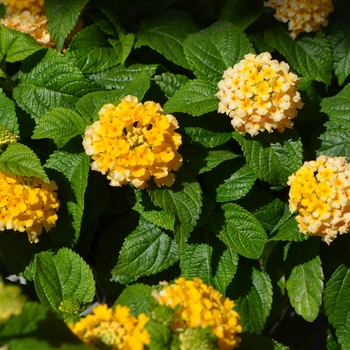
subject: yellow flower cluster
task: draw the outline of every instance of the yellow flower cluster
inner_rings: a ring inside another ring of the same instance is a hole
[[[317,31],[321,29],[321,26],[326,26],[328,23],[327,17],[334,10],[332,0],[270,0],[264,3],[266,7],[270,7],[276,9],[275,17],[276,19],[285,23],[288,22],[288,28],[291,32],[291,37],[294,38],[301,32],[306,32]]]
[[[40,14],[44,14],[45,10],[44,9],[44,0],[0,0],[0,4],[2,4],[5,6],[7,15],[8,14],[18,14],[24,11],[30,11],[31,13]]]
[[[224,299],[220,292],[205,284],[199,278],[195,278],[191,281],[181,277],[175,281],[175,283],[164,287],[159,293],[154,293],[154,296],[160,305],[166,305],[172,308],[179,307],[174,317],[175,321],[170,325],[175,332],[181,333],[186,327],[190,328],[199,327],[205,328],[210,326],[217,339],[219,349],[224,350],[233,349],[239,345],[240,339],[236,334],[242,332],[242,327],[239,314],[232,308],[235,306],[234,302],[228,298]]]
[[[144,328],[149,321],[149,317],[142,313],[136,317],[130,313],[130,309],[125,306],[117,305],[114,309],[108,308],[106,304],[101,304],[93,309],[93,314],[88,315],[77,323],[68,325],[74,334],[75,334],[83,341],[90,346],[96,349],[123,350],[141,350],[150,343],[150,333]]]
[[[175,177],[171,171],[179,169],[182,164],[182,157],[177,151],[181,143],[181,135],[173,131],[178,127],[177,120],[171,114],[163,115],[163,111],[159,104],[151,101],[139,103],[136,97],[129,95],[124,97],[118,107],[111,104],[104,105],[99,112],[100,119],[86,129],[83,144],[86,153],[91,156],[94,161],[91,165],[92,169],[107,175],[111,186],[121,186],[130,182],[136,187],[142,189],[147,187],[147,182],[153,175],[155,183],[159,186],[165,185],[169,187],[174,183]]]
[[[11,316],[15,316],[21,313],[23,308],[26,301],[26,298],[21,294],[21,290],[18,286],[14,285],[5,285],[0,279],[0,325],[7,321]]]
[[[321,156],[315,161],[305,162],[301,168],[294,174],[289,177],[288,184],[291,186],[289,194],[289,204],[291,212],[298,211],[298,215],[296,219],[299,225],[300,232],[320,236],[328,245],[335,239],[338,233],[342,234],[346,233],[350,225],[350,166],[345,157],[333,157]]]
[[[0,20],[0,24],[12,29],[28,34],[43,46],[48,47],[54,47],[55,45],[49,33],[46,28],[47,22],[47,16],[38,14],[33,14],[27,10],[23,12],[9,15],[4,18]]]
[[[289,65],[284,62],[279,62],[271,59],[271,55],[266,52],[257,56],[250,54],[245,55],[244,59],[237,63],[234,67],[230,67],[224,72],[223,79],[219,82],[218,86],[220,90],[216,95],[220,100],[218,111],[220,113],[225,113],[232,118],[231,124],[239,133],[247,132],[252,136],[256,135],[261,131],[266,131],[271,132],[275,129],[280,132],[283,132],[285,128],[292,128],[293,124],[291,119],[295,117],[297,113],[297,109],[303,107],[297,87],[299,80],[295,74],[289,72]]]
[[[27,231],[29,242],[36,243],[39,241],[38,236],[41,234],[43,226],[48,231],[54,226],[58,217],[56,213],[59,207],[59,202],[54,191],[58,189],[54,181],[48,184],[39,179],[32,177],[28,177],[9,174],[0,171],[0,231],[13,229],[13,230],[22,232]]]

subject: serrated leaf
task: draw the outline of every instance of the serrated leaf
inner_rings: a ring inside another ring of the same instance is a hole
[[[225,244],[233,249],[238,253],[248,258],[257,259],[263,251],[264,245],[267,240],[267,236],[265,231],[258,221],[254,218],[255,217],[243,208],[236,204],[229,203],[223,205],[210,219],[210,225],[212,229]]]
[[[285,263],[289,272],[287,275],[286,287],[290,301],[297,314],[302,316],[307,321],[312,322],[317,318],[322,300],[323,284],[323,273],[321,264],[321,260],[318,254],[320,241],[317,239],[310,239],[301,243],[292,243],[288,251],[288,254]]]
[[[85,28],[76,34],[66,52],[66,57],[70,60],[85,74],[101,72],[105,71],[115,66],[121,62],[113,47],[112,47],[99,29],[97,25],[92,25]]]
[[[229,177],[223,184],[218,186],[216,190],[216,200],[219,202],[226,202],[238,200],[246,195],[252,187],[257,178],[255,174],[249,165],[246,164],[238,170]]]
[[[18,31],[13,29],[8,28],[1,24],[0,29],[0,54],[1,58],[8,62],[15,62],[23,60],[32,54],[44,48],[35,40],[27,34]]]
[[[350,316],[349,311],[350,305],[350,301],[348,292],[350,287],[350,277],[349,258],[347,258],[335,271],[327,283],[324,293],[324,302],[325,312],[331,325],[335,328],[339,344],[341,344],[341,349],[346,350],[350,349]]]
[[[253,212],[252,213],[256,219],[258,219],[261,224],[264,228],[265,229],[271,232],[279,221],[284,212],[284,210],[285,204],[279,199],[277,198],[265,205],[263,205],[258,209]]]
[[[125,33],[120,32],[119,35],[119,41],[115,40],[109,39],[109,41],[113,46],[118,56],[121,63],[122,64],[124,64],[131,51],[134,44],[135,39],[135,35],[131,33],[123,34]]]
[[[335,335],[335,331],[333,327],[329,327],[327,331],[327,335],[326,346],[327,350],[341,350],[341,347],[337,340],[336,336]]]
[[[37,122],[40,117],[51,109],[57,107],[72,108],[79,98],[90,92],[98,90],[99,87],[83,76],[79,69],[73,64],[63,55],[53,50],[48,50],[45,57],[38,62],[38,57],[30,58],[22,67],[19,77],[20,83],[13,91],[13,95],[18,105],[33,117]]]
[[[0,125],[5,127],[12,132],[17,134],[18,132],[18,121],[16,115],[15,107],[15,103],[9,98],[8,98],[1,88],[0,91]]]
[[[178,258],[178,251],[176,243],[158,227],[147,221],[141,218],[138,227],[125,238],[122,248],[119,254],[118,263],[112,271],[112,280],[126,284],[136,280],[140,276],[148,276],[162,271],[175,263]]]
[[[270,240],[275,241],[290,241],[301,242],[306,240],[309,238],[309,234],[304,234],[300,232],[297,221],[295,220],[295,216],[293,216],[282,224],[278,229],[278,231],[276,235],[270,238]]]
[[[332,67],[332,56],[329,44],[323,33],[319,32],[305,36],[297,37],[296,39],[292,39],[289,32],[282,25],[277,25],[265,31],[264,35],[267,41],[271,46],[279,51],[282,55],[286,57],[291,66],[300,74],[306,77],[309,77],[317,81],[323,82],[328,85],[330,84]]]
[[[206,113],[216,110],[218,107],[218,99],[214,95],[218,92],[218,88],[216,84],[210,81],[202,80],[198,79],[194,79],[189,81],[178,90],[175,93],[169,100],[165,103],[164,108],[165,113],[182,112],[187,113],[194,116],[199,116]]]
[[[224,132],[213,130],[209,130],[205,128],[197,127],[184,127],[185,134],[189,136],[191,143],[198,143],[204,147],[209,148],[213,148],[221,145],[229,141],[232,137],[232,132]]]
[[[190,66],[197,78],[218,82],[222,77],[225,70],[243,59],[244,55],[253,52],[252,46],[243,31],[230,22],[220,21],[205,29],[197,33],[188,36],[184,43],[184,51]]]
[[[262,133],[253,138],[247,134],[242,135],[235,131],[232,135],[239,143],[248,163],[259,178],[271,184],[285,184],[291,174],[299,169],[302,164],[303,155],[302,152],[302,144],[295,130],[285,130],[282,134],[278,133],[270,134]]]
[[[54,255],[48,252],[41,252],[35,256],[35,268],[34,283],[37,294],[40,300],[44,305],[51,306],[54,311],[65,318],[74,315],[78,318],[80,312],[84,310],[93,299],[95,295],[95,284],[91,270],[79,255],[67,248],[62,248]],[[65,309],[68,300],[76,301],[75,309]]]
[[[136,45],[137,47],[144,46],[148,46],[157,51],[176,64],[185,68],[190,68],[183,51],[183,42],[189,34],[197,31],[197,27],[192,19],[185,13],[181,11],[170,11],[168,12],[163,12],[162,15],[157,18],[145,22],[136,35],[137,40]]]
[[[57,146],[61,147],[65,144],[72,138],[83,133],[86,127],[85,123],[81,116],[71,109],[63,108],[58,107],[51,110],[41,117],[37,125],[32,136],[33,139],[41,139],[46,138],[53,139]]]
[[[172,97],[176,92],[188,82],[189,78],[183,75],[166,72],[161,75],[158,75],[154,76],[154,80],[163,92],[168,99]]]
[[[42,166],[38,157],[29,147],[19,143],[10,143],[3,154],[0,155],[0,169],[5,172],[22,176],[33,176],[43,180],[43,181],[48,182],[50,181],[45,172]]]
[[[69,0],[60,0],[59,2],[55,0],[45,0],[45,10],[48,20],[47,28],[54,41],[56,45],[57,50],[61,51],[64,44],[65,40],[68,35],[73,29],[77,22],[79,16],[81,12],[89,0],[77,0],[73,1]]]

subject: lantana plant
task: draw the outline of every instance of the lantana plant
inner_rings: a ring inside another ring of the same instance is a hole
[[[59,349],[161,350],[298,349],[307,342],[314,349],[350,349],[350,256],[350,47],[349,0],[51,0],[0,0],[0,349]],[[312,326],[320,336],[313,346]]]

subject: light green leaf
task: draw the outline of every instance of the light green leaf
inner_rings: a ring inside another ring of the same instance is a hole
[[[285,184],[292,173],[299,169],[302,164],[303,155],[302,152],[302,144],[295,130],[285,130],[282,134],[278,133],[268,134],[262,133],[253,138],[247,134],[243,135],[235,131],[233,136],[239,143],[248,163],[259,178],[271,184]]]
[[[66,57],[70,60],[85,74],[101,72],[105,71],[117,65],[120,61],[117,54],[99,29],[97,25],[92,25],[85,28],[76,34],[66,52]]]
[[[5,172],[22,176],[33,176],[43,180],[43,181],[48,182],[50,181],[45,172],[42,166],[38,157],[29,147],[19,143],[10,143],[3,154],[1,154],[0,159],[0,170]]]
[[[217,338],[213,332],[211,327],[201,328],[203,327],[193,327],[195,328],[186,327],[179,337],[180,343],[180,349],[193,349],[210,350],[214,350],[218,349],[218,344]]]
[[[119,41],[111,39],[109,39],[109,41],[113,46],[118,56],[121,63],[124,64],[131,51],[134,44],[135,39],[135,35],[131,33],[125,34],[121,32],[119,34]]]
[[[234,201],[245,196],[249,191],[252,187],[257,178],[255,174],[249,165],[246,164],[234,173],[221,185],[216,189],[216,198],[218,202],[225,202]]]
[[[76,24],[79,16],[81,12],[89,0],[62,0],[58,1],[54,0],[45,0],[45,6],[46,14],[48,19],[48,23],[47,28],[53,39],[56,45],[57,50],[60,52],[68,35],[72,31]]]
[[[299,231],[298,225],[296,219],[295,221],[295,216],[293,216],[285,222],[279,227],[276,235],[270,238],[271,241],[290,241],[301,242],[308,239],[309,238],[309,234],[304,234]]]
[[[216,84],[210,81],[195,79],[196,80],[191,80],[184,85],[178,90],[175,93],[165,104],[164,107],[165,113],[179,112],[183,112],[195,116],[199,116],[206,113],[216,110],[218,107],[218,99],[214,95],[218,92],[218,88]]]
[[[233,249],[238,253],[248,258],[257,259],[263,251],[264,245],[267,240],[267,236],[265,231],[259,222],[254,217],[254,216],[243,208],[236,204],[230,203],[222,205],[222,206],[210,219],[210,225],[212,229],[225,244]]]
[[[311,34],[293,39],[290,37],[290,33],[281,25],[277,25],[265,31],[265,37],[267,41],[271,46],[279,51],[282,55],[286,57],[291,66],[300,74],[306,77],[309,77],[317,81],[323,82],[328,85],[330,84],[332,67],[332,56],[330,46],[322,31],[315,34]]]
[[[154,76],[154,80],[163,92],[168,99],[172,97],[175,93],[189,81],[189,78],[183,75],[166,72],[161,75],[158,75]]]
[[[63,108],[58,107],[51,110],[44,115],[39,121],[36,127],[32,136],[33,139],[41,139],[46,138],[53,139],[57,146],[61,147],[65,144],[72,138],[83,133],[86,126],[81,116],[71,109]]]
[[[135,281],[140,276],[148,276],[162,271],[175,263],[178,258],[178,252],[176,243],[158,227],[147,221],[141,218],[138,227],[125,238],[122,248],[119,254],[118,263],[112,271],[112,280],[125,284]]]
[[[310,239],[301,243],[292,243],[288,251],[287,257],[285,262],[289,272],[286,283],[286,287],[290,301],[297,314],[302,316],[307,321],[312,322],[317,318],[322,300],[323,284],[323,274],[320,257],[319,256],[319,246],[320,242],[318,238],[314,239]]]
[[[246,54],[255,52],[253,48],[243,31],[230,22],[220,21],[205,29],[197,33],[189,35],[184,44],[184,51],[190,66],[197,78],[204,79],[211,81],[218,82],[222,77],[225,70],[240,61]]]
[[[1,88],[0,91],[0,125],[5,127],[12,132],[16,134],[18,133],[18,121],[16,115],[15,107],[15,103],[11,99],[6,96],[6,95]]]
[[[170,11],[168,12],[163,12],[162,15],[157,18],[145,22],[136,35],[137,40],[136,47],[147,46],[157,51],[163,55],[169,60],[180,66],[187,68],[190,68],[183,51],[183,42],[189,34],[197,31],[197,27],[192,19],[185,13],[181,11]]]
[[[162,324],[164,323],[157,322],[152,319],[147,323],[146,328],[150,334],[152,340],[148,347],[149,350],[163,350],[168,349],[170,343],[171,337],[171,331],[167,324]]]
[[[57,107],[72,108],[79,98],[90,92],[98,90],[98,86],[83,76],[79,69],[64,56],[53,50],[48,50],[43,59],[38,61],[38,57],[30,57],[22,67],[19,77],[20,83],[13,91],[13,95],[18,105],[31,115],[37,122],[40,117],[51,109]]]
[[[34,283],[37,294],[42,304],[52,307],[53,310],[65,319],[72,317],[79,318],[79,312],[82,312],[92,301],[95,295],[95,284],[91,270],[80,256],[67,248],[62,248],[54,255],[48,252],[41,252],[35,256],[35,270]]]

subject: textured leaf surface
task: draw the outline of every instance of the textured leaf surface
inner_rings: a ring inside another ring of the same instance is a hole
[[[115,41],[113,45],[111,38],[109,41],[112,43],[121,63],[124,64],[126,59],[127,59],[133,47],[135,39],[135,35],[132,33],[125,34],[122,32],[119,33],[119,41]]]
[[[299,169],[302,164],[303,155],[302,152],[302,144],[296,132],[292,130],[286,130],[281,135],[276,133],[268,135],[263,133],[253,138],[248,135],[242,135],[237,132],[234,132],[233,137],[239,142],[248,163],[259,178],[271,184],[285,184],[292,173]]]
[[[205,128],[197,127],[184,127],[185,134],[189,136],[192,143],[196,144],[197,143],[201,144],[204,147],[209,148],[213,148],[221,145],[229,141],[232,137],[232,132],[223,132],[219,131],[209,130]]]
[[[189,78],[183,75],[179,74],[175,74],[166,72],[161,75],[157,75],[153,78],[157,84],[161,89],[169,100],[176,92],[188,82]]]
[[[230,22],[220,21],[205,29],[197,33],[189,35],[184,44],[184,51],[190,66],[197,78],[218,82],[222,77],[224,72],[228,67],[232,66],[241,60],[245,54],[253,52],[253,49],[244,32]]]
[[[317,239],[310,239],[302,243],[293,243],[289,249],[286,261],[285,263],[290,272],[286,282],[286,287],[290,301],[297,314],[302,316],[307,321],[312,322],[317,318],[322,300],[323,284],[323,274],[320,257],[319,256],[319,245],[320,241]]]
[[[187,68],[190,68],[183,51],[183,42],[189,34],[197,31],[197,27],[192,19],[185,13],[180,11],[176,12],[163,13],[161,17],[145,22],[136,35],[137,40],[136,45],[138,47],[146,45],[157,51],[163,55],[169,60],[180,66]]]
[[[305,240],[308,239],[309,235],[307,234],[300,233],[297,222],[294,216],[293,216],[279,227],[278,232],[275,236],[271,238],[271,240],[276,241],[291,241],[300,242]]]
[[[279,51],[282,55],[286,57],[291,66],[300,74],[306,77],[309,77],[317,81],[323,82],[329,85],[330,83],[332,67],[332,56],[330,47],[328,42],[324,35],[320,32],[306,36],[298,37],[294,40],[290,37],[290,33],[280,24],[269,29],[265,33],[265,37],[267,41],[271,46]]]
[[[0,169],[5,172],[23,176],[33,176],[41,179],[46,182],[50,182],[42,166],[38,157],[29,147],[19,143],[10,143],[4,153],[1,154],[0,159]]]
[[[199,116],[206,113],[216,110],[218,107],[218,99],[214,96],[218,91],[217,84],[208,81],[196,79],[195,80],[191,80],[184,85],[178,90],[175,93],[166,103],[164,106],[165,113],[182,112],[190,114],[194,116]]]
[[[17,134],[18,132],[18,121],[16,116],[15,105],[13,101],[9,98],[8,98],[4,92],[0,88],[0,125],[5,127],[12,132]]]
[[[257,259],[263,251],[264,245],[267,240],[267,236],[265,231],[258,221],[254,217],[254,216],[237,204],[230,203],[222,205],[221,209],[211,217],[210,225],[213,230],[224,243],[240,254],[248,258]]]
[[[144,219],[140,219],[139,227],[126,237],[119,255],[118,263],[112,272],[113,276],[113,280],[123,283],[129,283],[135,280],[140,276],[146,276],[160,272],[175,263],[178,258],[178,252],[176,243],[158,227],[149,222]]]

